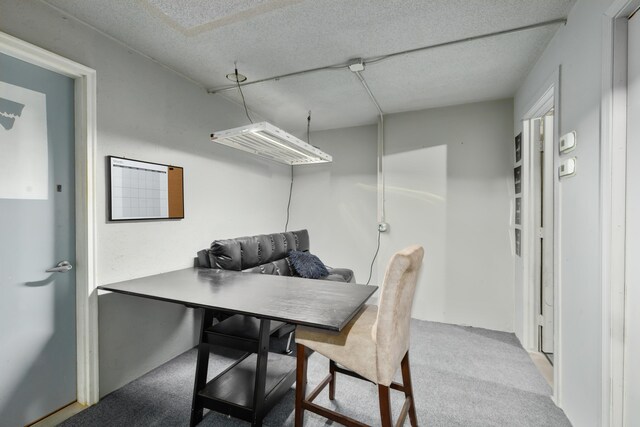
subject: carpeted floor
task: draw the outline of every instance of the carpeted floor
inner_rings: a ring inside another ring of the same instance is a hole
[[[562,410],[556,407],[550,397],[551,390],[513,334],[475,328],[413,320],[410,358],[419,424],[423,426],[571,426]],[[64,422],[61,426],[187,426],[189,421],[196,352],[192,349],[105,397],[98,403]],[[314,401],[324,406],[330,407],[371,425],[379,425],[377,386],[338,374],[335,402],[329,402],[327,389]],[[264,425],[274,427],[293,425],[294,393],[293,387],[264,419]],[[310,391],[328,372],[328,360],[317,354],[310,357],[308,375]],[[212,354],[209,372],[212,377],[231,363],[236,353],[223,349],[216,349]],[[246,426],[250,424],[210,411],[199,426]],[[304,426],[327,426],[333,423],[307,412]],[[399,412],[404,397],[400,392],[392,391],[394,419]]]

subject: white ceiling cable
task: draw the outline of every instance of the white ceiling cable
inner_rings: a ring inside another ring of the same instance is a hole
[[[567,18],[561,18],[524,26],[494,32],[455,40],[421,47],[400,51],[375,57],[365,58],[362,61],[363,64],[374,64],[395,57],[456,44],[462,43],[503,35],[524,31],[557,24],[566,24]],[[341,63],[313,68],[247,82],[210,89],[206,91],[211,94],[222,92],[238,88],[238,86],[247,86],[310,73],[327,70],[340,70],[350,68],[353,62]]]
[[[350,68],[359,79],[378,111],[379,117],[378,142],[378,200],[379,222],[380,224],[385,223],[385,187],[383,163],[384,149],[384,114],[379,104],[361,73],[365,69],[362,61],[355,64],[357,67],[350,66]]]

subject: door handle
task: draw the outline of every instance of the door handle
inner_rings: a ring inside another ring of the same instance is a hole
[[[66,261],[62,261],[57,264],[57,266],[46,270],[46,272],[54,272],[65,273],[72,269],[73,268],[70,262]]]

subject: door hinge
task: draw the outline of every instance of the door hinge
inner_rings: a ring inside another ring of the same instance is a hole
[[[539,238],[543,238],[544,236],[544,229],[543,227],[539,227],[537,230],[537,237]]]
[[[542,138],[538,143],[538,151],[540,152],[544,152],[544,141]]]
[[[543,326],[544,324],[544,316],[540,314],[538,314],[536,318],[537,324],[539,326]]]

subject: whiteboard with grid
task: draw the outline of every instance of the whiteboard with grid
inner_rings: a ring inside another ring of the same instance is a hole
[[[111,220],[169,218],[168,177],[168,166],[111,157],[110,161],[111,181]]]

